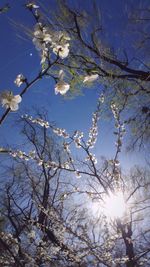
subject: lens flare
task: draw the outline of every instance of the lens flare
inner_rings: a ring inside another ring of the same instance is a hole
[[[104,212],[106,216],[112,219],[119,218],[121,218],[123,215],[125,211],[125,203],[123,195],[123,193],[121,192],[114,193],[110,192],[104,200]]]

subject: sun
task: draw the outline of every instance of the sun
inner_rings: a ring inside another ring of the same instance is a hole
[[[109,193],[105,198],[104,200],[103,211],[105,215],[111,219],[114,219],[121,218],[125,212],[126,207],[124,197],[122,192],[120,191],[114,193],[110,192]]]
[[[96,218],[102,215],[102,214],[106,216],[108,220],[110,220],[121,219],[125,213],[126,209],[127,209],[123,193],[122,192],[122,191],[113,192],[109,191],[103,198],[103,204],[101,200],[93,201],[92,202],[90,208],[94,217],[96,217]]]

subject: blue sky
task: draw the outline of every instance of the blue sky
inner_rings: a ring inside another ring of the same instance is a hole
[[[20,38],[17,34],[21,35],[12,24],[11,20],[29,27],[33,27],[34,23],[33,19],[27,10],[25,10],[24,5],[27,1],[19,0],[10,1],[11,8],[8,13],[0,15],[0,34],[1,38],[0,47],[0,91],[7,90],[12,90],[16,94],[20,93],[21,89],[16,87],[14,83],[17,74],[21,73],[28,78],[29,82],[34,77],[35,77],[40,69],[40,61],[39,56],[33,45],[31,40]],[[65,100],[62,96],[54,94],[54,83],[49,79],[44,79],[32,87],[24,96],[19,110],[19,114],[24,114],[26,109],[32,109],[32,107],[45,108],[48,112],[49,117],[51,121],[55,121],[58,126],[65,128],[70,132],[79,129],[77,130],[87,131],[91,125],[91,115],[96,107],[96,102],[99,92],[103,88],[84,89],[84,96],[79,96],[70,100]],[[125,31],[127,27],[127,15],[129,6],[136,6],[140,2],[137,0],[132,1],[126,0],[105,0],[95,2],[103,9],[103,23],[107,32],[106,39],[116,47],[123,46],[130,51],[129,40],[118,39],[117,32]],[[109,155],[113,153],[114,145],[114,137],[112,137],[113,125],[112,121],[100,121],[99,140],[95,148],[96,155]],[[11,113],[0,129],[1,145],[7,144],[21,144],[22,140],[17,131],[15,123],[18,113]],[[143,155],[139,153],[128,154],[124,153],[122,157],[123,169],[127,168],[134,163],[141,163],[143,159]],[[90,0],[86,0],[82,5],[88,10],[90,10]],[[51,1],[39,1],[42,3],[49,2],[52,8],[56,5],[56,1],[49,0]],[[79,6],[81,1],[67,1],[71,5]],[[0,108],[0,114],[3,114],[4,109]],[[143,5],[147,5],[148,1],[143,1]],[[5,1],[1,1],[1,6],[7,2]]]

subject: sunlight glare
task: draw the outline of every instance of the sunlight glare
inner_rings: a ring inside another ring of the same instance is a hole
[[[104,212],[106,216],[112,219],[118,218],[122,217],[125,211],[125,203],[124,198],[122,192],[118,192],[114,194],[111,192],[110,191],[109,196],[106,197],[104,201],[105,202],[104,205]]]

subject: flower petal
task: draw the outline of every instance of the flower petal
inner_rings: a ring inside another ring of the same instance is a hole
[[[17,111],[19,107],[17,103],[12,101],[10,104],[10,109],[13,111]]]
[[[92,75],[88,75],[84,77],[83,83],[88,82],[92,82],[98,79],[99,75],[98,74],[94,74]]]
[[[13,97],[13,101],[12,102],[20,103],[22,100],[22,99],[20,95],[16,95]]]

